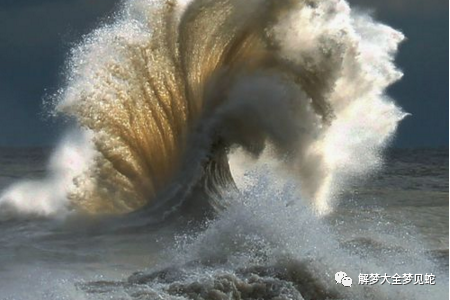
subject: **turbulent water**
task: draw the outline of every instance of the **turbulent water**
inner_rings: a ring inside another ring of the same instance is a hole
[[[408,158],[418,153],[405,153],[390,161],[401,169],[385,164],[394,174],[384,173],[382,155],[400,120],[407,115],[385,94],[385,89],[403,75],[392,62],[404,35],[361,12],[352,11],[345,1],[216,0],[166,1],[125,1],[115,20],[90,34],[72,51],[66,73],[66,83],[54,97],[52,113],[66,117],[73,126],[49,158],[44,173],[42,150],[3,151],[0,204],[2,244],[6,252],[0,259],[0,288],[5,299],[186,299],[379,299],[448,298],[448,260],[448,180],[441,152],[419,153],[421,163],[430,170],[416,179],[409,172],[416,167]],[[357,286],[358,273],[437,273],[437,285]],[[352,288],[334,284],[335,272],[344,270],[354,281]],[[439,229],[421,235],[416,233],[430,228],[421,214],[438,223]],[[357,189],[374,179],[373,174],[384,174],[371,189]],[[11,185],[10,176],[29,177]],[[27,292],[19,287],[31,283]]]
[[[207,221],[195,222],[190,215],[183,212],[167,224],[118,227],[107,233],[104,229],[105,221],[77,216],[66,219],[40,218],[25,216],[3,215],[0,222],[0,299],[189,299],[326,299],[326,294],[331,299],[448,299],[448,149],[440,150],[403,150],[389,153],[383,170],[366,181],[351,188],[334,211],[325,217],[319,217],[305,205],[286,206],[287,202],[295,200],[290,187],[280,190],[271,189],[272,178],[261,178],[259,184],[248,188],[240,204]],[[2,149],[0,153],[0,188],[4,188],[19,178],[30,180],[44,177],[48,150],[44,149]],[[409,272],[421,274],[432,273],[436,275],[436,285],[413,286],[375,285],[366,287],[357,285],[358,273],[372,273],[389,274]],[[353,286],[349,288],[335,285],[334,274],[338,271],[346,271],[353,279]]]

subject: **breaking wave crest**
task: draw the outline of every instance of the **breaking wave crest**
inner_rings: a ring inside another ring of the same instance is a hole
[[[52,174],[41,186],[55,186],[62,191],[54,193],[43,188],[35,207],[35,212],[46,214],[58,212],[63,207],[96,214],[127,213],[144,207],[172,209],[188,199],[193,191],[202,192],[215,209],[229,205],[222,198],[223,191],[242,185],[239,173],[245,165],[262,159],[275,162],[280,175],[295,178],[302,198],[311,203],[317,212],[326,213],[332,209],[334,200],[350,180],[363,175],[380,165],[380,152],[392,136],[398,123],[405,115],[384,93],[385,88],[403,75],[393,66],[393,58],[403,35],[387,26],[374,22],[370,16],[353,12],[345,1],[202,0],[188,1],[139,1],[127,1],[114,24],[104,26],[89,35],[73,50],[68,68],[67,83],[57,96],[55,111],[74,118],[78,129],[64,140],[56,152]],[[21,208],[19,198],[27,198],[27,190],[18,185],[11,188],[2,195],[0,203]],[[233,161],[242,162],[230,166]]]
[[[114,22],[91,33],[72,51],[65,85],[56,96],[55,113],[69,117],[76,125],[60,143],[50,161],[48,176],[40,181],[19,182],[0,195],[0,216],[11,213],[62,216],[76,212],[67,220],[67,239],[72,239],[72,232],[80,236],[102,256],[112,252],[109,245],[117,243],[117,249],[135,240],[153,243],[176,236],[174,242],[159,252],[137,243],[129,247],[144,247],[152,262],[148,270],[135,273],[127,279],[97,280],[89,277],[63,288],[62,297],[54,291],[45,293],[45,297],[84,299],[402,299],[448,298],[447,287],[448,278],[416,239],[378,218],[373,211],[356,213],[360,223],[341,226],[337,217],[345,217],[354,212],[332,208],[347,186],[380,166],[382,151],[394,134],[398,123],[405,115],[385,93],[385,89],[403,75],[392,63],[402,34],[362,13],[352,11],[345,1],[335,0],[131,0],[125,2]],[[358,273],[437,273],[437,285],[367,286],[356,284]],[[336,285],[333,275],[344,270],[354,281],[352,288]],[[114,232],[112,244],[102,243],[98,235]],[[214,218],[191,218],[191,213],[214,212]],[[90,214],[125,215],[111,218],[91,218]],[[139,268],[149,258],[139,257]],[[77,239],[68,246],[79,247]],[[98,272],[97,264],[88,264]]]

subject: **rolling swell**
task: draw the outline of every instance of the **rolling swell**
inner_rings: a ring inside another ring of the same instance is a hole
[[[380,152],[394,132],[398,122],[406,115],[383,93],[386,87],[402,76],[391,62],[403,35],[386,26],[373,22],[370,17],[353,13],[344,1],[197,0],[193,1],[127,1],[113,24],[105,25],[88,36],[73,50],[68,67],[67,83],[57,96],[56,111],[76,120],[81,142],[75,142],[77,166],[70,165],[71,172],[63,172],[64,192],[65,206],[93,214],[125,213],[143,208],[168,210],[178,206],[195,190],[206,194],[214,208],[226,206],[219,195],[236,185],[228,162],[237,149],[255,160],[264,152],[280,163],[282,172],[297,180],[302,195],[320,212],[330,211],[333,200],[346,182],[378,167]],[[1,197],[5,203],[17,194],[10,191]]]

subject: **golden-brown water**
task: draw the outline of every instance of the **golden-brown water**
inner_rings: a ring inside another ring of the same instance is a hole
[[[72,51],[67,65],[66,82],[54,98],[54,112],[68,119],[71,128],[50,156],[45,172],[14,182],[1,183],[0,214],[1,243],[6,251],[0,254],[0,289],[7,299],[322,299],[447,299],[448,237],[448,214],[438,212],[448,206],[448,170],[442,173],[442,152],[419,155],[424,166],[430,166],[431,180],[424,174],[419,185],[409,173],[417,167],[409,161],[399,172],[407,171],[407,178],[398,179],[398,172],[376,180],[382,187],[360,189],[383,171],[382,155],[404,114],[386,94],[384,90],[402,76],[393,63],[402,34],[362,13],[352,11],[344,0],[183,0],[176,1],[126,0],[111,24],[105,24],[87,36]],[[356,284],[359,273],[434,273],[437,285],[367,286]],[[354,281],[352,288],[336,285],[333,276],[338,271],[346,271]],[[407,220],[411,217],[436,222],[437,233],[430,233],[432,226]],[[428,186],[422,192],[410,192],[410,184],[415,187],[437,181],[438,189]],[[19,169],[29,167],[27,154],[24,161],[13,157],[12,165]],[[2,171],[9,174],[11,165],[6,159]],[[30,174],[13,171],[20,178]],[[31,294],[22,287],[32,285]],[[396,166],[402,159],[388,162]]]
[[[154,203],[175,189],[187,191],[176,194],[183,199],[191,188],[209,180],[213,190],[233,186],[227,161],[232,150],[240,149],[254,157],[269,151],[273,159],[286,162],[282,169],[298,179],[302,194],[321,212],[331,211],[335,192],[350,178],[362,175],[379,166],[379,152],[395,130],[397,123],[404,115],[383,93],[383,89],[401,76],[392,63],[392,56],[403,36],[389,27],[375,23],[367,16],[354,14],[344,1],[273,1],[265,0],[243,1],[232,0],[216,1],[138,1],[127,3],[117,21],[92,33],[74,50],[68,67],[67,84],[57,96],[56,110],[74,118],[84,133],[80,158],[85,169],[74,171],[66,193],[72,208],[96,214],[129,212]],[[353,157],[362,155],[366,163],[359,163]]]

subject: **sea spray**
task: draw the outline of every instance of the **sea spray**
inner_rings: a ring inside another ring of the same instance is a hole
[[[247,174],[253,180],[239,194],[231,193],[227,195],[227,203],[233,203],[232,207],[219,213],[214,220],[206,221],[206,230],[188,229],[180,232],[173,247],[166,250],[166,259],[134,274],[124,281],[95,281],[79,284],[79,289],[86,293],[89,299],[104,299],[119,294],[130,299],[193,299],[322,299],[423,299],[432,295],[433,299],[445,299],[447,292],[445,288],[446,274],[427,257],[422,246],[414,236],[406,237],[402,231],[391,228],[390,233],[378,217],[372,215],[370,234],[364,234],[365,242],[361,242],[357,227],[339,236],[333,227],[332,214],[325,218],[316,214],[307,203],[300,202],[294,186],[288,181],[283,181],[266,166],[262,165]],[[359,284],[359,275],[373,273],[394,275],[407,273],[418,274],[426,272],[433,273],[439,280],[436,285],[393,285],[388,283],[369,285]],[[334,274],[342,270],[354,280],[351,288],[336,284]],[[377,245],[376,234],[384,235],[383,242]]]
[[[199,0],[195,1],[129,1],[124,3],[115,23],[101,27],[90,34],[72,51],[66,83],[56,97],[56,111],[73,118],[81,129],[90,132],[89,141],[76,146],[93,149],[95,155],[83,156],[83,172],[74,172],[71,180],[49,183],[48,191],[56,184],[64,196],[62,202],[40,200],[91,214],[125,213],[156,205],[174,189],[186,191],[174,193],[180,202],[187,201],[193,186],[209,185],[205,192],[225,190],[234,186],[227,162],[230,151],[241,149],[255,159],[268,149],[272,149],[273,159],[284,163],[284,172],[295,178],[302,195],[318,213],[328,213],[350,180],[360,178],[380,165],[382,149],[387,145],[404,113],[385,94],[385,89],[403,75],[393,64],[394,55],[404,35],[387,26],[376,22],[369,16],[351,10],[345,1],[332,0],[322,1],[224,0],[218,1]],[[2,196],[2,202],[33,208],[17,198],[24,186],[20,184],[8,190],[8,197]],[[43,193],[42,197],[54,197],[49,193]],[[41,207],[38,211],[52,212]]]
[[[410,235],[378,216],[375,210],[359,211],[355,218],[361,223],[346,225],[352,210],[335,207],[348,187],[380,167],[383,150],[392,138],[398,123],[405,115],[385,93],[385,89],[402,76],[393,63],[402,34],[362,13],[352,11],[345,1],[267,0],[217,0],[167,1],[125,1],[114,23],[101,27],[85,37],[71,52],[65,84],[55,98],[55,112],[72,119],[75,126],[60,143],[51,159],[46,178],[39,181],[21,181],[0,195],[0,213],[49,216],[40,223],[11,223],[2,242],[15,250],[24,245],[26,258],[5,266],[14,270],[24,268],[14,276],[5,276],[17,296],[30,297],[20,280],[33,281],[42,298],[108,299],[448,299],[448,276],[429,257],[419,238]],[[432,273],[437,276],[437,285],[358,285],[359,274]],[[336,285],[334,274],[343,271],[354,281],[352,287]],[[29,252],[49,264],[30,264]],[[209,206],[214,214],[194,214]],[[72,262],[64,272],[58,272],[62,262]],[[67,217],[63,222],[52,222],[54,216]],[[37,236],[28,235],[30,224]],[[92,214],[109,215],[93,219]]]

